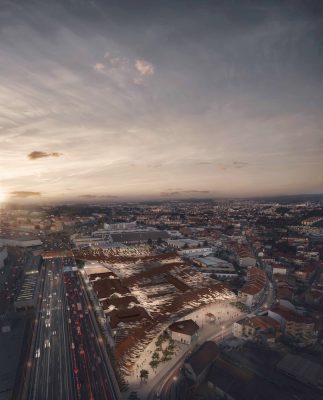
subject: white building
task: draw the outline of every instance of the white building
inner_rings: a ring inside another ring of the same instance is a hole
[[[212,254],[213,250],[211,247],[198,247],[196,248],[190,248],[184,249],[184,248],[176,252],[178,253],[178,254],[183,256],[190,257],[204,256]]]
[[[216,275],[220,278],[225,278],[236,277],[237,275],[236,271],[232,263],[226,261],[216,257],[212,256],[205,257],[199,257],[193,259],[194,263],[200,267],[202,272],[211,274],[211,273]]]
[[[107,230],[111,231],[120,230],[136,229],[137,225],[137,222],[135,221],[133,222],[128,222],[114,223],[110,224],[104,223],[104,229]]]
[[[198,336],[199,326],[191,319],[187,320],[185,320],[176,322],[172,324],[168,327],[168,330],[173,340],[175,340],[179,342],[187,344],[191,344],[197,337]]]
[[[287,267],[280,264],[276,264],[272,265],[272,270],[273,274],[275,274],[286,275],[288,270],[288,268]]]

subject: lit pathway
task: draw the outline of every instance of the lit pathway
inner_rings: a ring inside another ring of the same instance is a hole
[[[155,343],[157,338],[150,343],[143,352],[137,361],[135,366],[133,375],[128,377],[129,389],[123,396],[124,399],[127,399],[131,391],[136,391],[141,399],[145,399],[148,394],[162,379],[165,374],[169,371],[191,351],[197,345],[222,333],[228,335],[228,327],[231,333],[231,327],[233,322],[240,319],[245,315],[236,307],[227,302],[221,301],[216,302],[203,307],[187,315],[180,319],[193,319],[200,327],[198,342],[195,341],[192,345],[187,345],[175,342],[175,354],[169,362],[160,363],[158,368],[154,371],[149,365],[153,353],[156,347]],[[146,369],[149,373],[148,383],[140,382],[140,369]],[[216,322],[212,324],[206,314],[212,313],[216,318]]]

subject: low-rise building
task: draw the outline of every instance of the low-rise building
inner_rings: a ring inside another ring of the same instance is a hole
[[[237,275],[236,271],[233,265],[229,262],[216,257],[210,256],[205,257],[201,257],[195,258],[194,257],[193,262],[200,267],[202,272],[211,273],[215,275],[220,278],[229,278],[236,277]]]
[[[301,315],[294,311],[280,305],[273,308],[268,311],[268,316],[278,321],[280,324],[283,332],[286,334],[297,337],[302,337],[305,339],[310,340],[316,337],[317,333],[315,327],[315,320],[310,317],[305,316]]]
[[[259,302],[264,293],[267,286],[268,281],[266,273],[262,270],[256,267],[248,267],[246,282],[243,286],[238,293],[239,300],[248,307],[250,308]]]
[[[265,335],[268,334],[271,342],[273,337],[274,338],[279,335],[281,328],[279,322],[274,319],[267,316],[255,316],[251,317],[247,317],[241,320],[234,323],[232,328],[232,332],[234,336],[239,337],[254,338],[256,335],[261,334]]]
[[[202,382],[206,375],[210,367],[219,354],[219,350],[215,342],[210,341],[206,341],[200,346],[198,350],[188,357],[184,363],[183,372],[186,377],[196,383]]]
[[[272,264],[272,271],[273,275],[279,274],[280,275],[286,275],[288,271],[288,267],[285,266],[281,264]]]
[[[192,341],[196,340],[198,336],[199,326],[191,319],[187,320],[178,321],[172,324],[168,327],[168,330],[173,340],[179,341],[179,342],[187,344],[191,344],[193,342]]]
[[[291,354],[287,354],[277,365],[278,370],[299,381],[308,385],[316,387],[322,390],[323,386],[323,370],[322,366],[309,360],[297,355]]]

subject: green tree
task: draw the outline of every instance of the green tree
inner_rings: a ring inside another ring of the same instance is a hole
[[[157,360],[153,360],[148,364],[150,365],[152,369],[156,369],[158,367],[159,363],[159,361]]]
[[[143,369],[140,372],[140,376],[141,382],[142,380],[147,381],[149,374],[149,372],[147,370]]]

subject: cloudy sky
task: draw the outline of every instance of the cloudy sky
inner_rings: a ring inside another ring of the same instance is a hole
[[[0,190],[12,198],[66,199],[71,198],[195,197],[311,193],[323,193],[323,1],[280,0],[274,1],[224,1],[58,0],[0,0]]]

